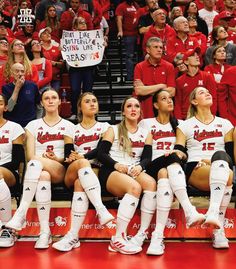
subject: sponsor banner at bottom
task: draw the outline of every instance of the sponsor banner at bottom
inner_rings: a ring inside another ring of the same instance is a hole
[[[171,209],[166,225],[165,232],[165,238],[210,238],[212,233],[210,229],[203,226],[198,226],[193,228],[187,229],[183,212],[181,209]],[[115,234],[116,224],[115,220],[111,222],[106,226],[99,225],[95,210],[89,209],[79,234],[80,238],[94,239],[108,239]],[[49,225],[53,236],[63,236],[70,228],[70,208],[51,208],[50,219]],[[39,233],[39,223],[37,213],[37,209],[33,208],[28,209],[26,226],[19,234],[23,236],[37,236]],[[236,209],[229,209],[227,212],[224,225],[228,238],[236,238],[236,229],[234,229],[234,224],[236,220]],[[140,211],[137,212],[130,223],[128,229],[128,234],[133,235],[137,232],[140,226]],[[155,228],[155,222],[156,216],[154,216],[149,231],[149,236]],[[116,216],[118,210],[114,209],[109,209],[110,213]],[[207,210],[201,210],[204,214]]]

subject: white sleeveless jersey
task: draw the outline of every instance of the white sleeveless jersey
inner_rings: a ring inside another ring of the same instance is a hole
[[[0,165],[7,163],[12,161],[12,142],[16,139],[21,135],[24,134],[24,130],[20,125],[16,123],[11,121],[7,121],[1,128],[0,126]]]
[[[201,122],[194,117],[186,120],[181,123],[178,127],[183,133],[186,137],[186,144],[188,155],[188,162],[197,162],[203,159],[211,159],[212,156],[216,151],[221,150],[225,151],[225,146],[224,137],[234,126],[227,120],[219,117],[215,117],[213,121],[209,124],[205,124]]]
[[[114,140],[111,148],[109,153],[111,158],[119,163],[126,165],[136,165],[140,163],[140,161],[144,146],[145,146],[145,142],[147,138],[149,132],[141,127],[138,127],[138,130],[134,133],[132,133],[128,132],[128,136],[131,142],[132,146],[132,152],[130,155],[122,150],[122,145],[118,139],[118,128],[117,124],[112,126],[114,133]]]
[[[58,123],[53,126],[49,126],[41,117],[41,119],[37,119],[30,122],[29,122],[25,128],[27,130],[34,136],[35,140],[35,155],[40,156],[41,156],[47,151],[53,151],[57,157],[62,158],[64,158],[64,136],[67,131],[67,129],[73,129],[75,125],[65,119],[61,119]]]
[[[156,119],[157,118],[147,118],[149,119],[144,119],[140,121],[139,125],[150,132],[151,132],[153,138],[152,151],[152,160],[153,160],[163,155],[167,152],[173,149],[176,140],[176,136],[174,131],[170,123],[164,124],[159,123]]]

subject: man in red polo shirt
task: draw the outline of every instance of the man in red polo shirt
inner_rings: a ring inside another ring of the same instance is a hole
[[[211,93],[213,100],[213,104],[211,110],[214,115],[216,114],[217,106],[217,96],[216,83],[212,75],[206,72],[199,69],[200,63],[200,56],[199,58],[200,51],[200,47],[195,48],[183,53],[183,60],[188,69],[186,73],[179,77],[176,81],[176,85],[175,106],[174,113],[177,119],[186,119],[187,113],[189,106],[189,96],[192,91],[197,87],[201,86],[206,88]]]
[[[139,63],[135,66],[134,75],[134,87],[135,95],[137,95],[139,100],[140,100],[144,118],[149,118],[154,117],[152,101],[152,95],[157,91],[164,88],[168,90],[173,97],[175,94],[175,73],[174,68],[172,64],[162,59],[163,51],[163,43],[161,39],[157,37],[152,37],[147,40],[146,46],[146,50],[149,56],[147,59]]]
[[[235,127],[236,125],[236,78],[235,80],[236,74],[236,66],[235,66],[228,68],[224,73],[220,83],[218,86],[218,105],[219,115],[224,118],[226,118],[231,121],[231,122]]]
[[[167,43],[167,50],[166,55],[164,59],[169,60],[167,61],[173,62],[174,59],[178,53],[185,52],[189,50],[189,49],[193,49],[199,46],[198,44],[198,40],[194,37],[190,37],[189,34],[189,26],[188,21],[185,17],[181,16],[175,19],[173,23],[173,26],[176,32],[176,35],[169,39]]]
[[[66,11],[62,13],[60,22],[60,26],[62,30],[68,30],[68,31],[72,30],[72,25],[74,17],[79,17],[79,16],[84,18],[86,22],[87,26],[87,30],[91,30],[93,29],[93,25],[91,15],[87,12],[83,10],[83,9],[79,7],[80,5],[80,0],[70,0],[70,5],[71,7]]]

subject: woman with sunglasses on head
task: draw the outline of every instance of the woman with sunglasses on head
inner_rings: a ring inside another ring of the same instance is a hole
[[[100,164],[96,159],[97,157],[97,146],[104,133],[109,128],[109,123],[96,122],[96,115],[98,112],[98,101],[94,94],[85,91],[80,97],[78,101],[79,122],[71,132],[69,132],[65,138],[66,154],[66,161],[69,165],[65,177],[65,183],[68,188],[74,187],[74,190],[71,209],[71,228],[63,238],[59,242],[54,243],[52,247],[60,251],[69,251],[80,246],[80,242],[78,238],[78,234],[86,216],[89,204],[89,200],[93,204],[96,210],[100,224],[104,225],[114,219],[114,218],[103,205],[101,197],[101,187],[96,174]]]
[[[59,115],[58,108],[61,102],[58,93],[53,89],[49,88],[42,93],[41,99],[41,103],[45,110],[45,117],[31,121],[25,128],[26,132],[26,149],[28,162],[24,179],[23,192],[21,202],[13,217],[6,225],[8,228],[19,231],[23,228],[26,220],[26,215],[34,196],[37,204],[37,209],[40,226],[40,234],[35,246],[36,249],[46,249],[52,241],[49,224],[49,217],[51,205],[51,183],[55,183],[55,184],[63,182],[65,173],[66,171],[64,163],[64,136],[68,129],[73,129],[73,124],[63,119]]]
[[[111,239],[110,244],[108,249],[113,252],[118,252],[124,254],[136,254],[142,250],[141,246],[135,244],[128,240],[126,235],[129,223],[134,215],[139,202],[139,199],[142,192],[144,193],[141,203],[141,227],[139,231],[142,238],[146,238],[146,231],[149,226],[156,208],[156,181],[145,172],[146,167],[151,160],[152,150],[152,138],[149,131],[138,126],[138,121],[141,115],[141,110],[140,103],[135,97],[127,97],[123,102],[121,110],[123,119],[120,123],[109,128],[105,134],[98,150],[98,159],[104,164],[99,171],[99,177],[102,188],[107,190],[110,193],[118,197],[122,197],[118,208],[117,219],[116,233]]]
[[[7,99],[0,93],[0,209],[0,247],[9,247],[13,246],[16,239],[11,229],[7,229],[3,226],[12,218],[11,199],[11,188],[13,188],[19,184],[19,176],[18,171],[20,164],[24,162],[24,147],[23,149],[24,132],[23,128],[18,124],[7,120],[3,117],[3,113],[7,110]]]
[[[232,160],[234,159],[233,152],[233,125],[226,119],[214,116],[211,112],[212,100],[212,96],[206,88],[201,87],[197,87],[190,93],[190,105],[187,120],[179,124],[176,135],[176,146],[180,152],[185,152],[186,146],[188,156],[186,170],[186,177],[188,184],[202,191],[210,191],[210,202],[208,210],[205,216],[204,225],[213,227],[213,248],[229,248],[228,240],[225,236],[223,223],[226,210],[232,194],[233,169]],[[167,167],[168,174],[173,192],[179,200],[184,210],[188,210],[189,205],[186,201],[185,196],[187,199],[186,185],[184,173],[179,163],[175,162]]]

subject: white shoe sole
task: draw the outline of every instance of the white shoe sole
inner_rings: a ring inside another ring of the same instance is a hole
[[[62,252],[66,252],[70,251],[75,248],[79,248],[80,246],[80,242],[70,248],[66,249],[65,248],[63,249],[54,244],[53,243],[52,248],[56,249],[57,250]]]
[[[133,251],[132,252],[130,251],[131,252],[124,251],[121,249],[116,248],[110,245],[109,244],[108,249],[109,251],[114,252],[118,252],[122,254],[128,255],[132,255],[140,253],[142,251],[142,247],[141,250]]]
[[[36,241],[36,243],[34,247],[36,249],[45,249],[49,248],[49,247],[52,242],[52,238],[50,238],[48,244],[49,245],[46,245],[42,246],[44,245],[40,245],[38,246]]]
[[[148,249],[146,253],[147,255],[160,256],[164,254],[164,250],[161,252],[157,252],[154,250],[150,250]]]

